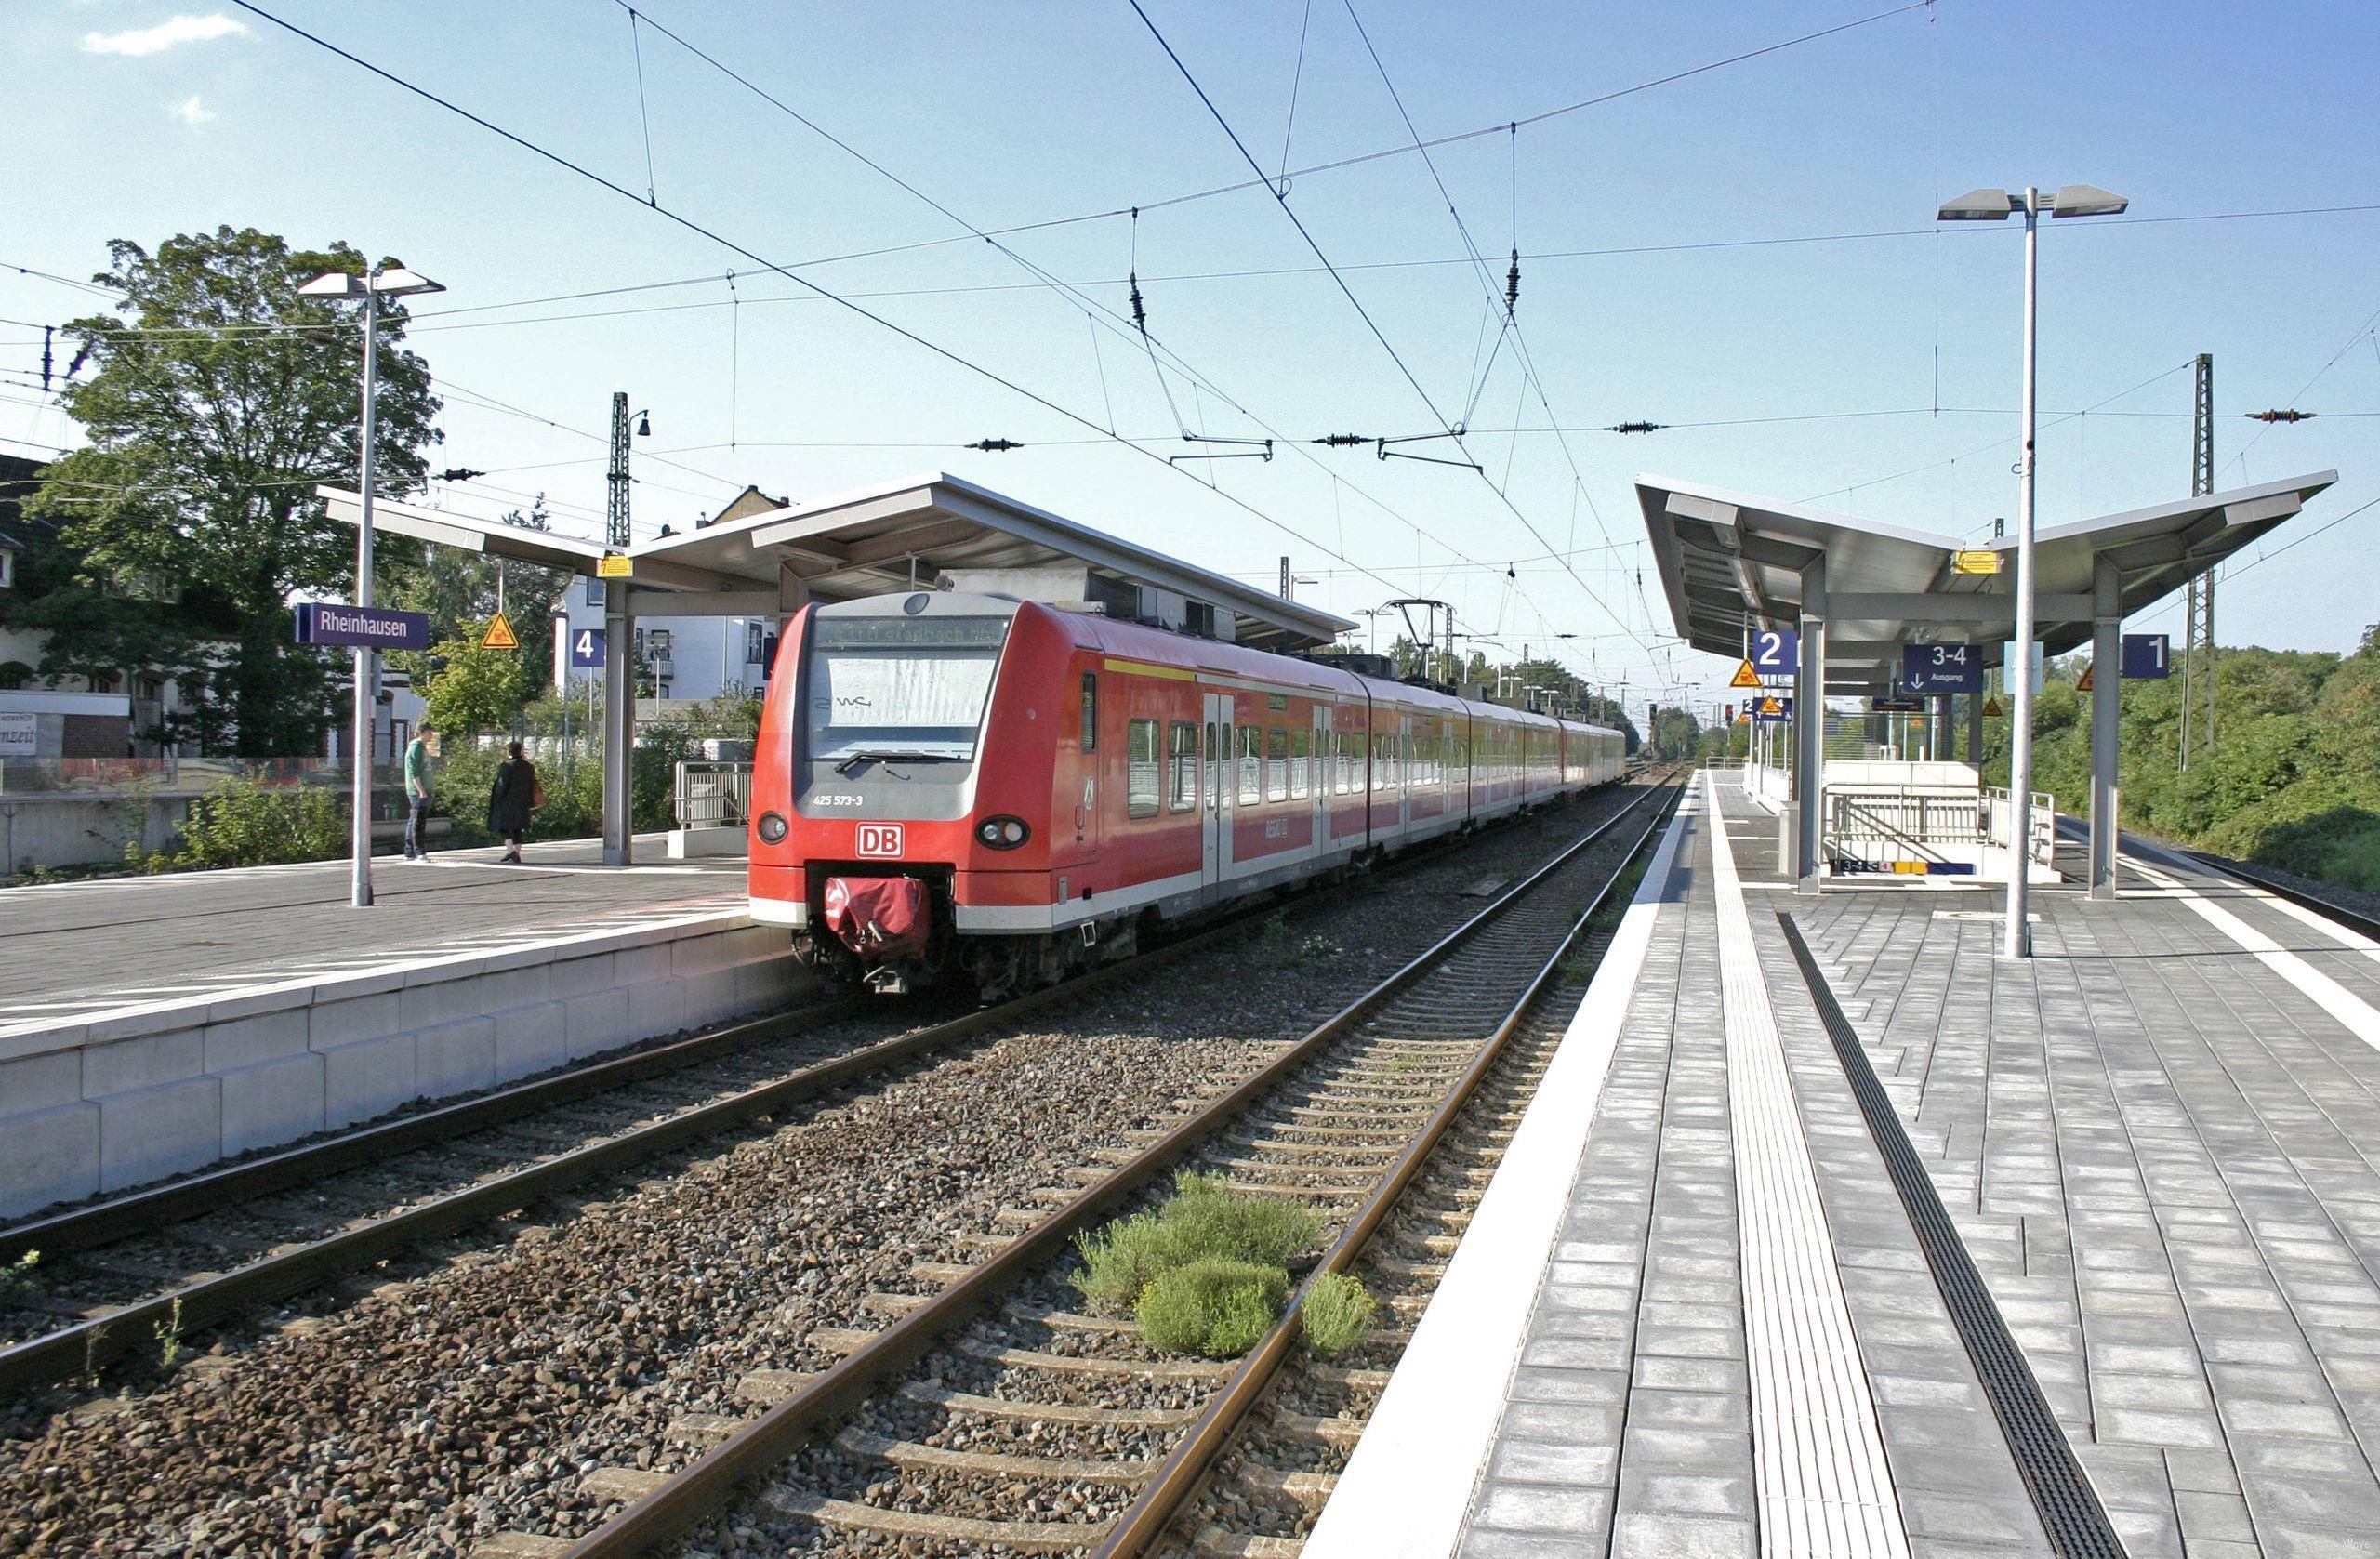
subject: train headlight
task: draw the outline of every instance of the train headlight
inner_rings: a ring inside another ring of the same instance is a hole
[[[997,850],[1011,850],[1020,847],[1029,839],[1030,828],[1021,818],[1004,814],[985,818],[978,825],[976,832],[979,841],[986,847]]]
[[[786,838],[788,831],[788,821],[782,815],[774,812],[766,812],[758,819],[757,831],[762,842],[773,845],[779,843]]]

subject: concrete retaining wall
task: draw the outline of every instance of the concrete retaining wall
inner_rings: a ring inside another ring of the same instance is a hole
[[[810,973],[788,956],[787,935],[734,911],[569,937],[495,954],[468,954],[103,1013],[76,1023],[0,1036],[0,1217],[16,1218],[56,1202],[111,1193],[208,1166],[221,1158],[377,1116],[414,1100],[471,1092],[641,1039],[786,1006],[813,990]]]

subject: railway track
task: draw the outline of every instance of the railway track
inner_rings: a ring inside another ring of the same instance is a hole
[[[1547,994],[1583,983],[1579,944],[1654,836],[1678,789],[1664,783],[1607,820],[1241,1082],[1162,1121],[956,1236],[952,1260],[914,1265],[905,1286],[867,1296],[877,1326],[813,1329],[774,1349],[781,1362],[743,1378],[741,1412],[684,1414],[634,1460],[585,1473],[583,1493],[619,1508],[582,1538],[509,1531],[473,1549],[483,1559],[609,1559],[653,1552],[706,1524],[705,1551],[1096,1553],[1103,1559],[1172,1548],[1278,1559],[1323,1499],[1412,1319],[1465,1226],[1565,1020]],[[1324,1215],[1328,1245],[1312,1273],[1362,1270],[1390,1299],[1347,1363],[1321,1363],[1298,1352],[1302,1285],[1277,1325],[1239,1361],[1186,1360],[1148,1351],[1131,1324],[1074,1310],[1067,1242],[1184,1166],[1228,1175],[1238,1189],[1301,1201]],[[1234,1451],[1234,1477],[1204,1496],[1188,1535],[1167,1536],[1253,1407],[1263,1420]]]
[[[2305,888],[2287,878],[2254,865],[2197,851],[2181,852],[2221,873],[2237,877],[2278,896],[2337,922],[2363,935],[2380,940],[2380,918],[2362,912]]]
[[[93,1379],[105,1365],[152,1347],[166,1330],[178,1339],[364,1272],[377,1284],[398,1275],[382,1269],[435,1242],[800,1107],[1246,932],[1279,906],[1271,904],[1119,964],[999,1004],[884,1036],[881,1001],[854,997],[753,1020],[0,1230],[0,1266],[39,1250],[39,1291],[16,1304],[15,1319],[54,1323],[0,1346],[0,1393]],[[1406,855],[1379,882],[1447,858],[1442,851]]]

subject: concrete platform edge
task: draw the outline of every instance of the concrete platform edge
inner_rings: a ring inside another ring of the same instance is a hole
[[[1692,791],[1664,829],[1663,838],[1469,1228],[1302,1552],[1302,1559],[1439,1559],[1455,1552],[1499,1424],[1536,1300],[1659,915],[1668,896],[1687,817],[1702,815]]]

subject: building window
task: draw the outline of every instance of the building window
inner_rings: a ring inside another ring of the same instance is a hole
[[[1086,672],[1081,677],[1079,735],[1080,750],[1087,753],[1096,750],[1098,723],[1096,674]]]
[[[95,694],[112,694],[118,692],[122,685],[122,679],[119,673],[94,673],[88,678],[89,691]]]
[[[24,663],[16,661],[0,663],[0,691],[12,691],[26,688],[33,677],[33,667]]]
[[[143,675],[136,679],[134,685],[134,697],[145,702],[157,702],[163,700],[164,685],[161,679],[152,675]]]
[[[1197,791],[1197,727],[1190,721],[1174,721],[1169,726],[1170,810],[1177,812],[1190,811],[1196,807]]]
[[[1127,780],[1127,814],[1132,818],[1145,818],[1158,812],[1159,769],[1157,746],[1157,721],[1152,719],[1137,719],[1128,721]]]
[[[749,665],[760,665],[765,663],[765,643],[766,636],[765,624],[755,621],[745,624],[745,664]]]

